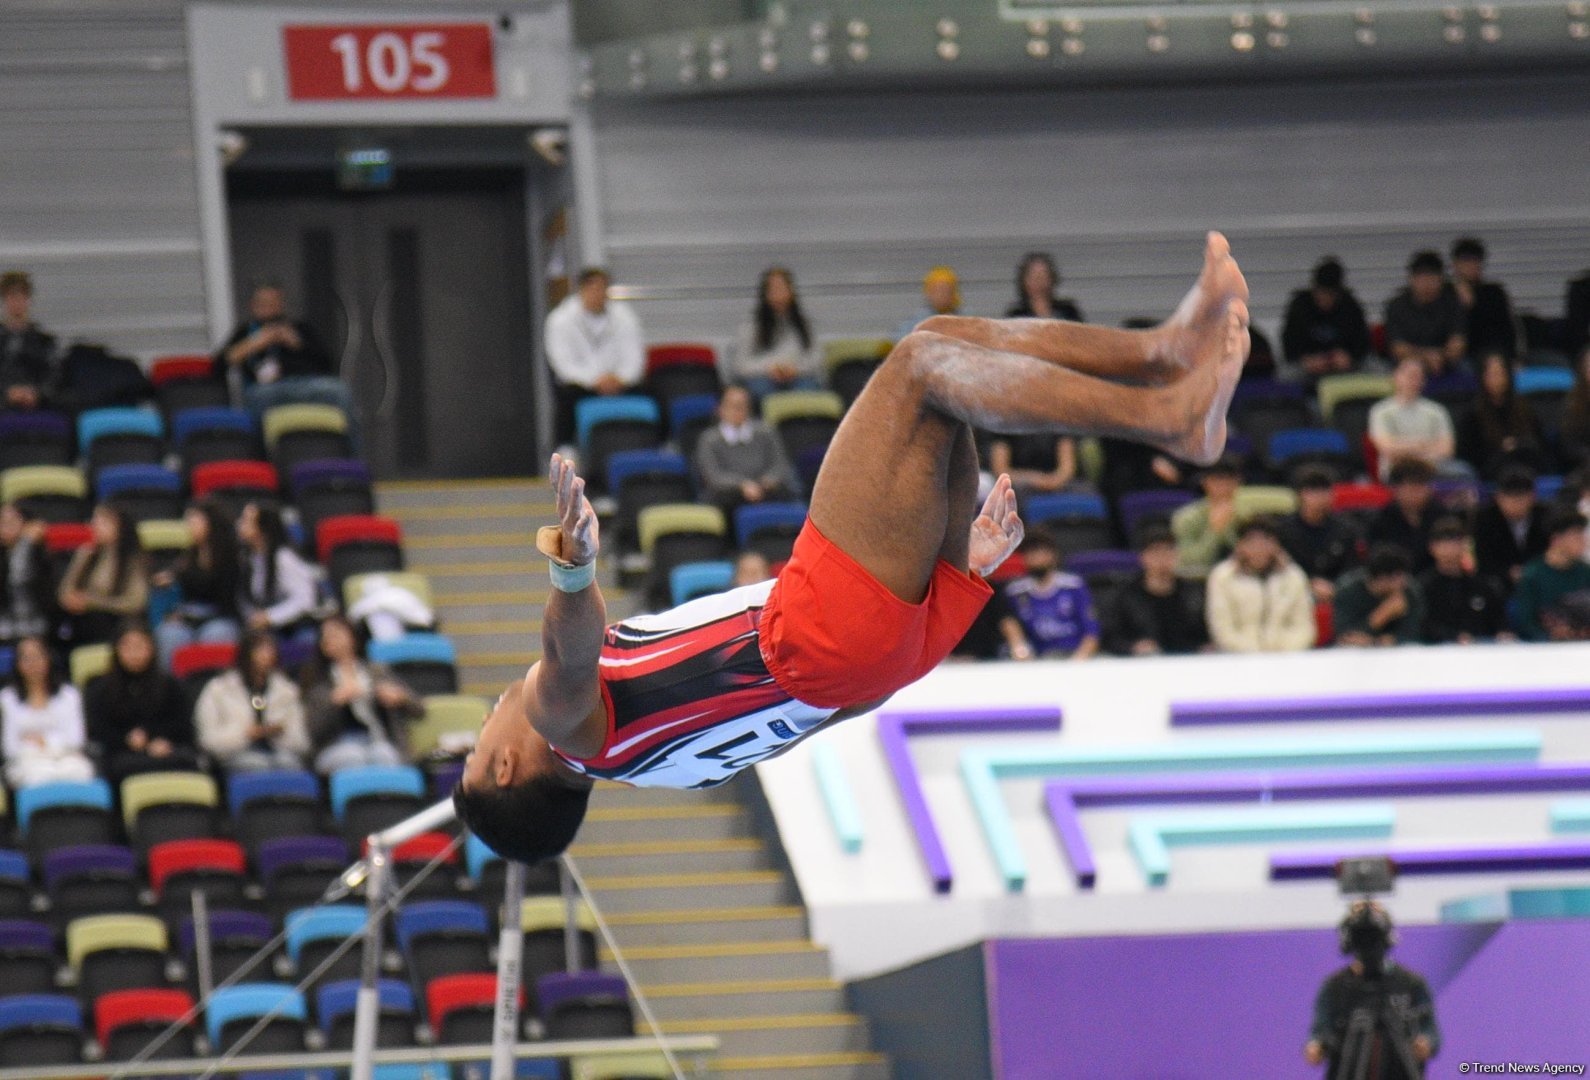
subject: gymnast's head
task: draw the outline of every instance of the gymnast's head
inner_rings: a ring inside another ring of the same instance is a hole
[[[484,721],[474,750],[466,760],[464,772],[452,794],[459,819],[488,847],[505,858],[530,864],[560,855],[572,841],[585,814],[592,784],[558,761],[546,739],[530,724],[524,707],[524,682],[516,682],[502,695]]]

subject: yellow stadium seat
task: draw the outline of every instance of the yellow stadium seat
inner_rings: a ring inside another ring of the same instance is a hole
[[[67,957],[72,968],[79,969],[84,958],[93,953],[108,949],[142,949],[164,953],[168,948],[168,937],[165,924],[156,916],[135,914],[111,914],[83,917],[73,920],[66,928]]]
[[[346,433],[348,426],[347,416],[337,407],[326,404],[305,403],[279,406],[267,410],[263,419],[263,429],[267,447],[273,449],[279,438],[290,432],[305,430]]]
[[[391,584],[411,593],[429,608],[436,610],[430,581],[422,574],[411,572],[384,572],[382,573],[353,575],[344,581],[342,593],[344,609],[350,608],[362,597],[364,582],[373,577],[384,577]]]
[[[837,420],[842,417],[844,410],[843,398],[830,391],[809,391],[793,390],[773,393],[764,398],[761,404],[762,419],[770,427],[775,428],[785,420],[801,417],[820,417]]]
[[[170,804],[192,804],[214,808],[219,807],[219,795],[215,779],[203,773],[170,771],[139,774],[129,777],[121,783],[121,797],[125,824],[130,834],[141,812],[149,807]]]
[[[460,736],[468,736],[468,745],[472,745],[492,704],[487,698],[470,695],[431,695],[424,698],[424,715],[408,728],[409,753],[417,759],[440,749],[456,752],[450,745],[455,739],[462,743]],[[448,747],[442,747],[444,741],[449,743]]]
[[[823,345],[825,368],[830,371],[842,363],[856,360],[867,361],[875,361],[883,359],[893,347],[893,341],[886,338],[848,338],[829,341]]]
[[[91,644],[77,647],[71,651],[68,662],[71,679],[74,685],[81,689],[94,677],[110,670],[113,647],[109,644]]]
[[[0,473],[0,502],[9,503],[37,495],[56,495],[79,498],[88,498],[87,480],[78,469],[68,466],[37,465],[12,468]]]
[[[726,537],[728,533],[727,521],[721,509],[715,506],[667,503],[642,508],[636,520],[642,551],[650,554],[658,538],[671,533],[684,532],[708,533]]]
[[[150,519],[138,523],[137,529],[141,546],[148,552],[185,550],[193,544],[192,537],[186,522],[180,519]]]
[[[556,896],[536,896],[524,899],[521,909],[521,928],[525,933],[551,929],[563,929],[567,923],[563,898]],[[577,929],[595,933],[597,929],[595,918],[587,904],[582,900],[576,903],[575,918]]]
[[[1333,375],[1320,379],[1317,388],[1318,403],[1324,420],[1329,423],[1337,405],[1347,401],[1368,398],[1378,399],[1390,396],[1394,389],[1391,375],[1358,372]]]
[[[1283,516],[1296,512],[1298,501],[1296,493],[1288,487],[1276,485],[1247,485],[1239,488],[1235,496],[1236,510],[1239,520],[1263,515]]]
[[[598,1054],[573,1059],[571,1067],[571,1080],[671,1080],[676,1075],[663,1054],[649,1051],[624,1054],[620,1053]]]

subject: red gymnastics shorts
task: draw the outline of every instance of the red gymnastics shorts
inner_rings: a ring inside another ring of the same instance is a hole
[[[795,543],[791,557],[767,597],[761,614],[759,648],[765,664],[779,686],[797,700],[819,708],[843,708],[875,701],[918,680],[951,653],[983,609],[993,590],[982,578],[939,560],[922,603],[910,604],[898,598],[807,520]]]

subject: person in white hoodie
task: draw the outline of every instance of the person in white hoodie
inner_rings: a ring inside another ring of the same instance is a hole
[[[87,781],[94,776],[94,767],[84,753],[86,737],[82,700],[76,687],[60,680],[45,642],[39,637],[25,637],[17,645],[13,682],[0,691],[0,726],[2,730],[6,780],[15,788],[56,781]]]
[[[1233,553],[1211,571],[1207,584],[1206,612],[1211,639],[1220,651],[1239,653],[1300,651],[1313,646],[1316,636],[1315,609],[1307,576],[1282,549],[1274,523],[1260,516],[1242,524]]]

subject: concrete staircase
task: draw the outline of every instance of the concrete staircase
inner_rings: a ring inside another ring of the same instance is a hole
[[[737,793],[743,781],[702,792],[655,790],[599,784],[573,854],[639,985],[667,1034],[717,1034],[723,1049],[711,1063],[712,1075],[741,1080],[887,1080],[891,1071],[885,1056],[872,1052],[866,1022],[847,1011],[843,987],[831,979],[827,953],[809,941],[805,913],[792,880],[778,867]],[[463,689],[492,699],[539,655],[541,619],[550,586],[531,539],[535,528],[555,518],[546,484],[529,480],[382,485],[377,493],[379,510],[402,523],[409,568],[430,577],[444,629],[459,648]],[[609,593],[609,611],[615,619],[632,608],[624,599]],[[613,968],[611,952],[603,947],[603,964]]]

